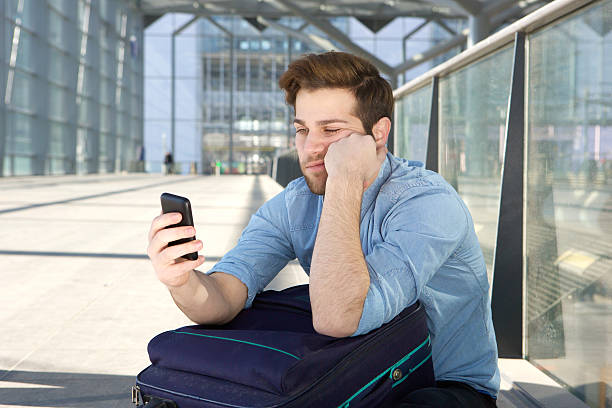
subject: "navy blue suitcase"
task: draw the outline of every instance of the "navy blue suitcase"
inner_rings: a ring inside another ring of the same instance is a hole
[[[346,338],[333,338],[314,332],[307,284],[279,291],[266,291],[256,297],[252,307],[239,313],[233,321],[223,326],[194,325],[162,333],[151,340],[148,346],[151,365],[138,374],[132,394],[132,401],[140,406],[192,408],[211,407],[281,407],[285,408],[318,407],[386,407],[412,390],[434,385],[431,346],[423,307],[418,303],[407,308],[391,321],[380,328],[365,335]]]

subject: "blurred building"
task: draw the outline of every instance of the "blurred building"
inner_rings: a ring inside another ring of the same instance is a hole
[[[0,53],[0,124],[0,176],[56,174],[74,174],[116,172],[138,169],[138,151],[143,145],[143,16],[128,3],[119,0],[95,1],[51,0],[47,1],[11,0],[0,3],[0,30],[2,49]]]
[[[320,31],[296,17],[284,17],[267,25],[252,19],[245,19],[235,16],[221,16],[195,19],[185,14],[166,14],[144,31],[147,50],[145,54],[145,144],[148,155],[146,168],[150,171],[160,171],[162,158],[165,151],[173,150],[172,141],[173,130],[175,135],[175,158],[182,172],[190,171],[194,162],[199,171],[207,174],[213,172],[215,164],[220,164],[222,172],[245,173],[266,172],[274,157],[292,147],[293,127],[291,121],[293,111],[284,103],[284,95],[278,87],[278,79],[291,61],[306,53],[323,51],[315,41],[310,40],[309,34],[326,40],[334,49],[342,50],[343,46],[328,38]],[[404,41],[405,35],[424,23],[420,18],[398,18],[374,31],[353,17],[338,17],[331,20],[336,27],[365,49],[391,65],[401,63],[405,58],[446,40],[451,36],[450,30],[460,31],[465,23],[459,20],[442,25],[432,24],[422,28],[410,42]],[[458,46],[397,77],[394,83],[402,83],[424,72],[429,68],[461,51],[462,47]],[[294,38],[277,27],[288,27],[301,33],[304,38]],[[173,71],[171,58],[173,43],[175,59]],[[230,151],[233,165],[230,171]],[[174,110],[171,102],[174,91]]]

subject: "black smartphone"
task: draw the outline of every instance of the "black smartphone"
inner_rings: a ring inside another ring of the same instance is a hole
[[[167,228],[171,228],[181,226],[193,226],[193,220],[190,201],[184,197],[168,193],[163,193],[160,198],[163,213],[178,212],[182,214],[182,218],[180,222],[166,227]],[[173,241],[168,244],[168,246],[172,246],[181,244],[195,240],[195,236],[187,238],[185,238]],[[198,252],[194,252],[183,255],[182,257],[191,260],[198,260]]]

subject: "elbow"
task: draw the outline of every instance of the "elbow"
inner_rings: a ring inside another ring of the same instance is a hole
[[[352,336],[357,330],[359,323],[359,319],[352,319],[348,318],[336,319],[324,318],[319,314],[313,314],[313,326],[316,332],[323,335],[339,338],[348,337]]]

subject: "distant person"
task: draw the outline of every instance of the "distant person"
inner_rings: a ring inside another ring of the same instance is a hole
[[[164,164],[165,174],[169,175],[173,173],[174,160],[173,159],[172,153],[168,152],[167,151],[164,157]]]
[[[145,170],[145,158],[146,160],[145,147],[142,145],[140,145],[138,151],[138,171],[144,172]]]
[[[178,222],[177,213],[162,214],[153,220],[149,234],[148,254],[160,281],[167,286],[177,306],[194,322],[202,324],[221,324],[232,320],[242,309],[250,307],[253,300],[288,262],[296,258],[310,277],[309,286],[314,328],[318,332],[335,338],[365,334],[390,321],[409,305],[419,300],[425,309],[431,338],[436,386],[417,390],[405,396],[400,407],[495,407],[500,381],[496,340],[492,322],[487,273],[483,256],[469,211],[455,190],[438,174],[424,169],[423,164],[395,157],[386,150],[394,102],[391,86],[372,64],[361,58],[342,52],[305,55],[292,62],[279,81],[288,102],[294,109],[295,142],[303,176],[291,182],[284,190],[264,204],[252,217],[237,244],[206,274],[194,270],[205,260],[183,261],[178,257],[203,248],[200,240],[168,247],[169,242],[195,235],[191,227],[164,228]]]

